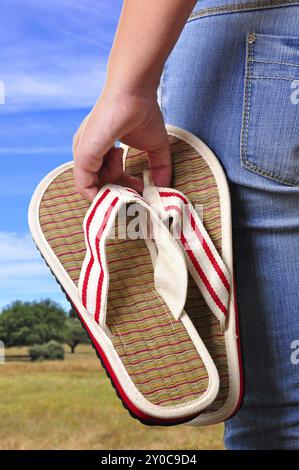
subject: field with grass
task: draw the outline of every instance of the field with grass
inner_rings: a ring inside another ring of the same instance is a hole
[[[177,450],[198,449],[223,449],[222,439],[223,427],[219,425],[200,428],[181,426],[172,428],[156,427],[148,427],[131,418],[117,397],[91,346],[83,345],[77,348],[76,353],[72,355],[67,347],[65,361],[49,361],[33,363],[21,357],[27,354],[26,348],[12,348],[6,351],[7,357],[6,363],[0,366],[0,449],[111,449],[173,449]],[[12,356],[21,356],[12,360]]]

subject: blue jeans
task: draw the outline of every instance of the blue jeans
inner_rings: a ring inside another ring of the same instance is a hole
[[[225,443],[228,449],[299,449],[299,1],[239,0],[199,0],[164,68],[159,90],[159,101],[166,122],[185,128],[205,141],[220,159],[229,180],[232,201],[235,267],[245,379],[245,392],[242,406],[235,416],[225,423]]]

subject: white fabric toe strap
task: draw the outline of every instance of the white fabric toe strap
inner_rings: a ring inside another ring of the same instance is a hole
[[[144,189],[143,196],[150,204],[154,208],[161,219],[166,225],[171,217],[172,222],[171,231],[174,237],[181,245],[185,252],[188,269],[209,307],[219,321],[220,325],[221,331],[225,330],[227,323],[228,307],[231,288],[231,275],[206,230],[201,220],[193,206],[184,194],[171,188],[158,188],[151,183],[148,172],[144,172]]]
[[[183,311],[186,299],[188,278],[186,262],[182,249],[155,212],[145,200],[135,191],[115,185],[110,184],[103,187],[95,198],[86,215],[83,224],[87,252],[82,267],[78,285],[79,295],[85,308],[100,326],[107,331],[106,324],[106,315],[109,280],[109,274],[106,257],[106,243],[109,238],[120,208],[129,203],[136,203],[139,220],[143,228],[143,232],[147,233],[147,227],[151,226],[151,243],[155,245],[156,252],[154,270],[154,281],[156,289],[168,306],[175,319],[178,320]]]

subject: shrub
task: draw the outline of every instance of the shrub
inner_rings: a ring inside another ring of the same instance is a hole
[[[38,344],[31,346],[28,351],[29,355],[32,361],[42,360],[46,359],[48,355],[48,351],[47,346],[46,344],[42,345],[38,345]]]
[[[53,360],[56,359],[63,360],[64,358],[64,350],[63,345],[54,340],[53,340],[47,343],[48,356],[47,359]]]
[[[56,341],[53,340],[43,345],[34,345],[30,347],[28,351],[30,357],[32,361],[41,360],[53,360],[57,359],[62,360],[64,359],[64,350],[63,345],[62,345]]]

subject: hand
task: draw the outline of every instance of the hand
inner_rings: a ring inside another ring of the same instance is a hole
[[[119,93],[104,91],[91,112],[82,123],[74,137],[73,151],[74,155],[74,171],[76,190],[91,202],[96,195],[100,187],[106,183],[115,183],[130,187],[140,192],[144,189],[142,181],[123,172],[122,156],[123,150],[115,147],[115,142],[118,141],[143,151],[147,152],[152,180],[158,186],[169,186],[171,175],[171,160],[167,134],[161,112],[156,99],[156,92],[145,96],[127,96]]]

